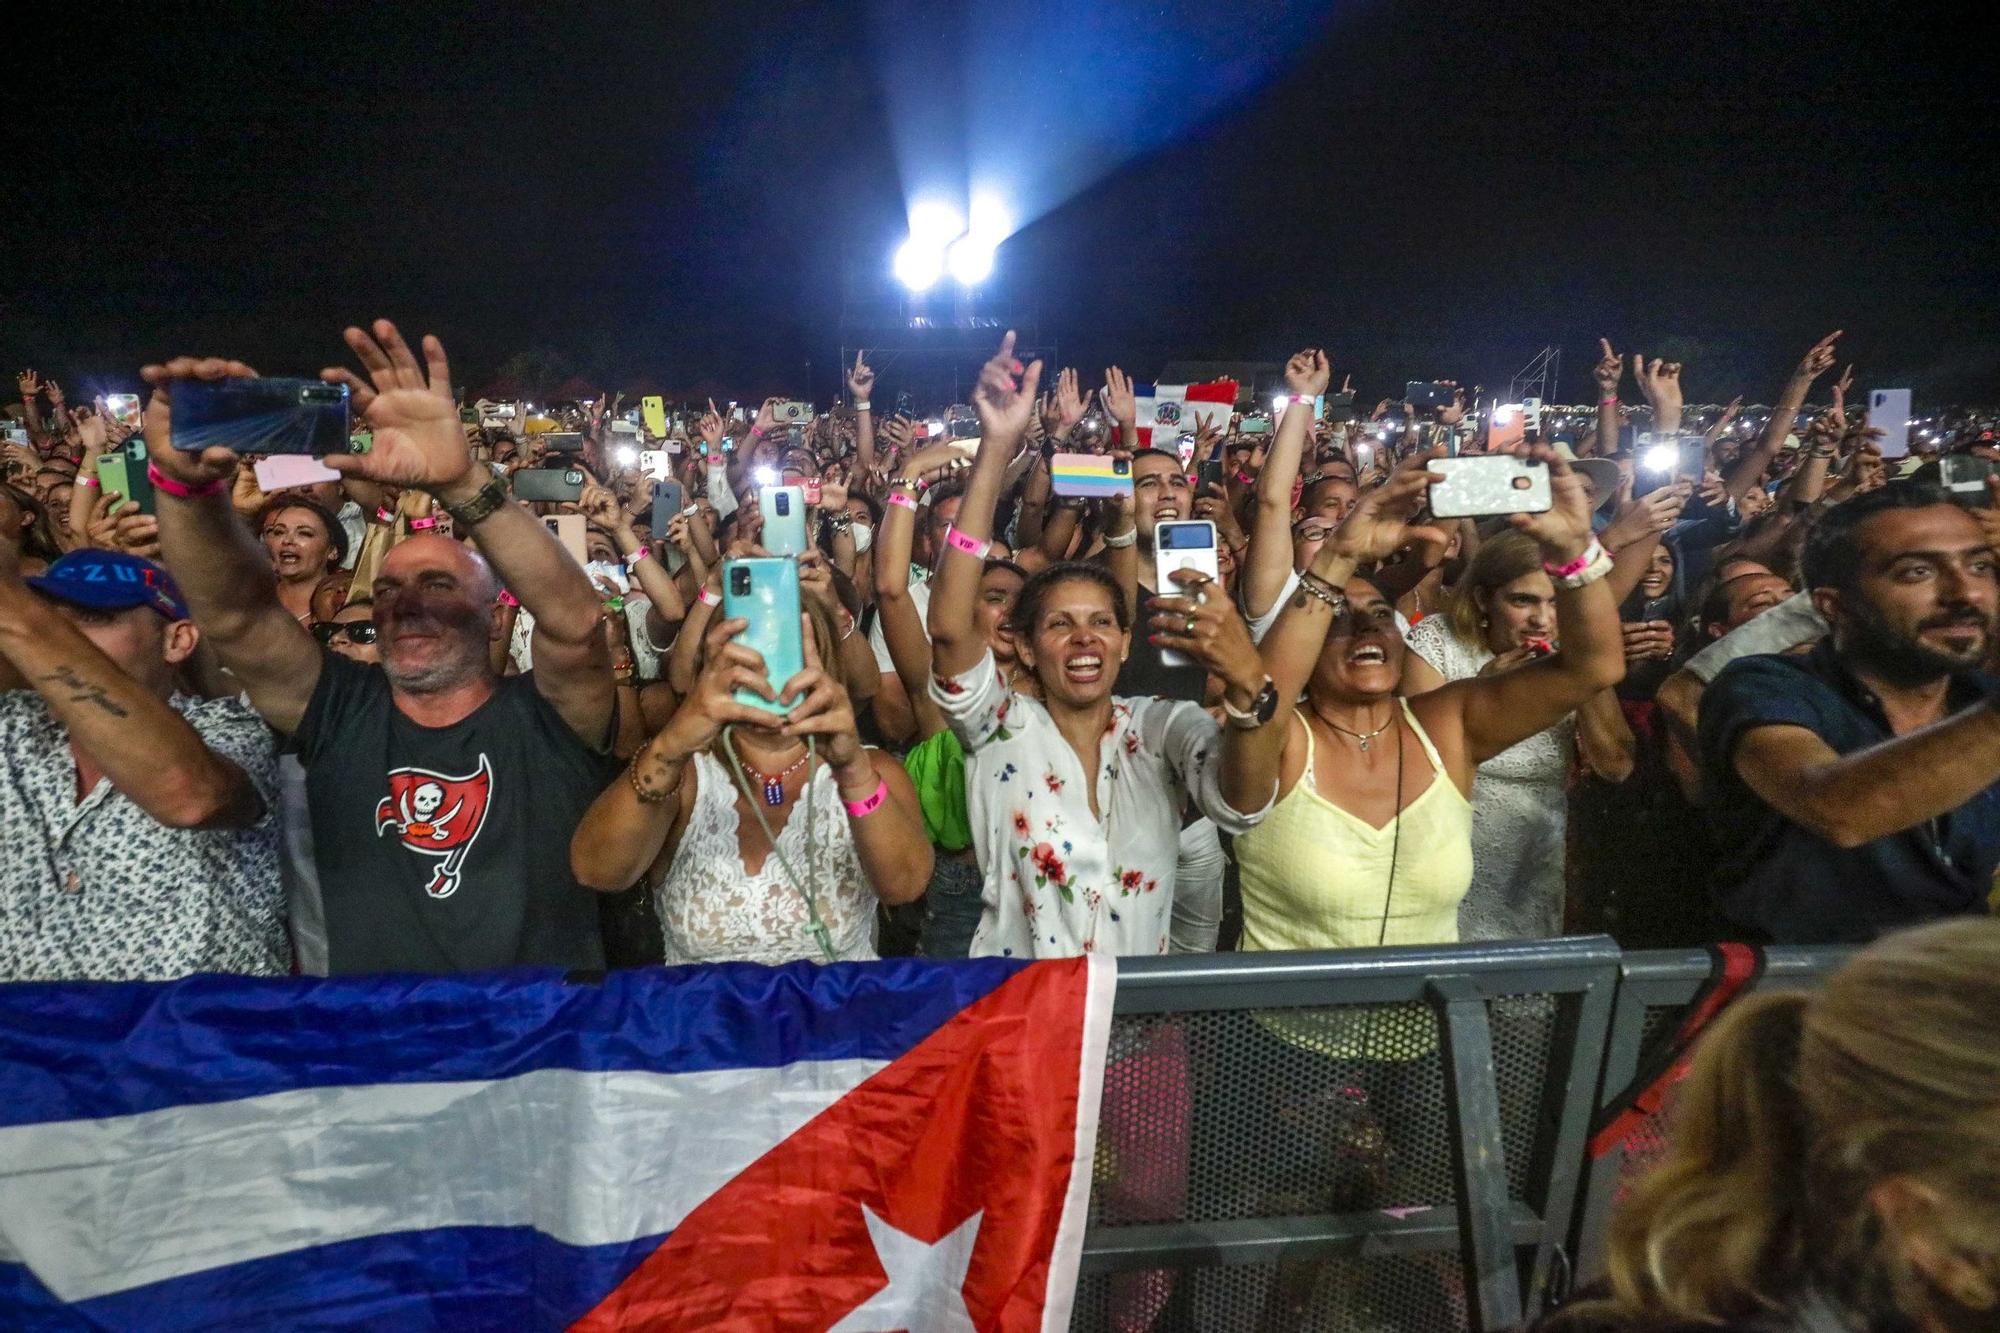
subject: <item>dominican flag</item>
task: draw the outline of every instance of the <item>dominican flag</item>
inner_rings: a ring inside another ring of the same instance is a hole
[[[643,969],[575,985],[546,970],[490,975],[0,986],[0,1328],[177,1330],[198,1328],[923,1330],[1060,1329],[1068,1324],[1086,1211],[1114,974],[1108,958]]]
[[[1135,384],[1136,424],[1141,446],[1173,450],[1181,434],[1196,432],[1198,416],[1207,418],[1220,429],[1228,428],[1238,390],[1236,382],[1224,380],[1194,385]]]

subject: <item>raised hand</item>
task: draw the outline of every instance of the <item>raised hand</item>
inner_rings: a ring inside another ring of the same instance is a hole
[[[1673,655],[1675,638],[1672,624],[1666,621],[1625,622],[1621,627],[1625,656],[1628,663],[1649,660],[1667,660]]]
[[[34,369],[25,369],[17,375],[17,384],[23,402],[31,400],[41,392],[42,384]]]
[[[1072,368],[1062,370],[1057,377],[1053,403],[1057,426],[1053,433],[1065,437],[1088,411],[1096,391],[1081,392],[1077,371]]]
[[[1005,334],[997,354],[984,365],[972,394],[972,401],[981,422],[983,444],[998,441],[1009,458],[1027,433],[1042,372],[1042,364],[1039,360],[1024,368],[1014,357],[1016,334],[1010,330]]]
[[[1444,478],[1427,470],[1430,462],[1444,455],[1440,448],[1413,455],[1396,468],[1386,483],[1365,492],[1355,507],[1325,541],[1321,556],[1361,563],[1381,560],[1413,541],[1449,542],[1449,533],[1434,526],[1411,526],[1411,520],[1425,503],[1429,488]]]
[[[332,469],[382,483],[436,490],[461,480],[474,465],[461,426],[444,349],[436,336],[426,335],[421,342],[426,362],[421,366],[392,321],[378,319],[370,332],[352,326],[344,332],[345,340],[368,371],[367,381],[344,367],[322,370],[321,379],[350,387],[354,413],[371,426],[374,440],[368,454],[330,456],[324,461]]]
[[[793,737],[820,737],[822,754],[827,765],[837,772],[869,763],[860,741],[850,695],[823,670],[809,616],[801,615],[802,669],[783,685],[778,701],[790,703],[790,711],[783,719],[779,730]]]
[[[1312,348],[1292,354],[1287,363],[1284,372],[1287,385],[1294,395],[1310,398],[1324,394],[1330,381],[1330,364],[1323,349]]]
[[[653,743],[655,748],[676,759],[684,759],[712,744],[725,725],[733,724],[774,731],[781,719],[768,711],[739,702],[734,696],[739,687],[776,702],[763,656],[733,638],[748,626],[747,619],[722,619],[711,624],[703,637],[704,665],[689,695]]]
[[[1453,403],[1438,410],[1437,419],[1441,425],[1456,425],[1463,421],[1466,410],[1465,392],[1461,389],[1455,392]]]
[[[1534,538],[1544,550],[1566,561],[1580,554],[1587,548],[1592,537],[1593,502],[1585,479],[1547,445],[1534,447],[1528,456],[1545,464],[1550,470],[1553,502],[1550,510],[1537,514],[1514,514],[1509,517],[1510,524]]]
[[[584,515],[589,523],[611,535],[630,528],[632,521],[616,494],[607,488],[593,483],[585,486],[578,499],[577,510]]]
[[[175,381],[185,379],[215,380],[257,377],[257,372],[245,363],[217,358],[178,357],[166,363],[141,367],[141,380],[153,388],[142,419],[150,461],[161,473],[185,486],[200,487],[234,482],[239,460],[236,453],[226,448],[212,447],[195,454],[175,450],[171,442],[171,388]]]
[[[1679,411],[1682,401],[1680,381],[1681,364],[1654,357],[1649,363],[1642,354],[1633,353],[1633,374],[1645,398],[1657,413],[1669,410]]]
[[[1188,568],[1171,571],[1169,578],[1179,586],[1175,594],[1155,596],[1149,600],[1151,643],[1187,654],[1239,692],[1254,696],[1262,686],[1265,671],[1243,618],[1226,592],[1205,574]]]
[[[849,474],[842,464],[832,464],[826,468],[821,477],[821,496],[820,507],[829,513],[837,515],[845,513],[849,494]]]
[[[876,380],[876,371],[865,363],[865,353],[858,348],[854,365],[847,373],[846,382],[854,403],[868,402]]]
[[[1115,422],[1122,426],[1135,424],[1137,414],[1136,399],[1132,382],[1119,367],[1113,366],[1105,371],[1106,383],[1102,399],[1106,409]]]
[[[1601,540],[1606,549],[1615,552],[1650,535],[1668,531],[1678,520],[1693,491],[1691,481],[1681,480],[1633,499],[1629,480],[1622,484],[1614,517],[1601,534]]]
[[[1844,331],[1836,330],[1813,345],[1802,359],[1794,373],[1794,380],[1809,384],[1832,368],[1835,358],[1834,344]]]
[[[1593,375],[1599,390],[1600,399],[1616,397],[1623,373],[1623,361],[1619,354],[1614,351],[1607,338],[1600,338],[1601,356],[1593,368]]]
[[[54,379],[48,379],[43,382],[43,390],[51,404],[59,411],[64,406],[65,400],[63,392],[59,384]]]
[[[108,447],[110,418],[102,409],[102,400],[98,399],[99,411],[86,414],[79,410],[75,417],[77,439],[86,453],[101,453]]]
[[[712,399],[708,399],[708,411],[697,421],[697,433],[704,444],[704,454],[716,454],[721,452],[724,433],[724,421]]]

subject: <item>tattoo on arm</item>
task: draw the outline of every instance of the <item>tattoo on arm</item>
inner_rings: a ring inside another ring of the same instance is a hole
[[[108,697],[102,688],[82,680],[72,667],[62,666],[40,678],[38,683],[55,685],[70,691],[67,701],[74,703],[91,703],[112,716],[122,718],[129,716],[129,711]]]

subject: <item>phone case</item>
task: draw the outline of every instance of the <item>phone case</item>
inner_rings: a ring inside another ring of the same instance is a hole
[[[1446,476],[1429,491],[1430,512],[1439,519],[1544,512],[1552,507],[1550,472],[1545,464],[1505,455],[1478,455],[1436,460],[1427,465],[1430,471]]]
[[[663,399],[656,396],[646,396],[641,402],[642,420],[648,431],[657,437],[665,436],[668,428]]]
[[[569,553],[579,566],[588,565],[587,521],[582,514],[560,514],[544,516],[543,523]]]
[[[1131,494],[1132,484],[1129,460],[1100,455],[1057,453],[1050,460],[1051,484],[1055,494],[1069,497],[1100,498]]]
[[[735,639],[757,651],[765,660],[770,687],[777,692],[803,668],[797,562],[785,557],[731,559],[723,564],[723,614],[726,619],[745,619],[748,623]],[[784,703],[767,700],[754,692],[739,688],[734,695],[738,702],[781,714],[791,710]]]
[[[1176,570],[1191,568],[1219,581],[1220,573],[1215,524],[1208,520],[1163,521],[1155,526],[1155,591],[1162,596],[1179,594],[1182,588],[1169,575]],[[1193,659],[1176,650],[1162,649],[1160,655],[1162,665],[1171,666],[1193,666]]]
[[[654,544],[663,546],[667,541],[668,526],[686,506],[684,487],[677,481],[655,482],[653,490],[652,533]]]
[[[797,556],[808,551],[805,494],[801,486],[776,486],[760,488],[758,503],[764,522],[760,545],[774,556]]]
[[[146,469],[147,461],[143,439],[135,436],[119,449],[99,456],[96,472],[104,492],[115,492],[126,500],[136,502],[142,514],[153,515],[157,513],[154,489]]]
[[[214,381],[185,379],[172,383],[172,447],[189,453],[220,446],[240,453],[325,455],[352,453],[349,422],[349,391],[346,385],[299,379],[230,379]]]
[[[537,502],[572,502],[579,499],[585,483],[585,474],[578,468],[533,468],[518,470],[512,477],[513,496],[518,500]]]

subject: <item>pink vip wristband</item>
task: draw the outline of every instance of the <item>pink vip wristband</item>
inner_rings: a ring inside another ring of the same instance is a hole
[[[1553,579],[1562,579],[1575,577],[1589,567],[1603,552],[1603,548],[1594,536],[1583,552],[1568,564],[1560,566],[1544,562],[1544,570]]]
[[[721,596],[704,586],[697,592],[698,600],[703,604],[712,607],[719,606],[722,601]]]
[[[854,818],[863,818],[873,813],[886,801],[887,793],[886,780],[881,780],[872,794],[861,800],[843,802],[847,813]]]
[[[887,503],[906,508],[914,512],[919,508],[917,501],[910,496],[900,491],[891,491],[887,496]]]
[[[228,488],[229,479],[218,479],[202,485],[194,486],[185,485],[167,476],[158,469],[157,465],[149,460],[146,473],[156,489],[181,499],[203,498],[221,493]]]
[[[991,542],[971,538],[953,527],[947,531],[947,545],[983,561],[991,550]]]
[[[438,521],[435,515],[412,519],[409,524],[410,530],[414,532],[431,530],[436,527]]]

